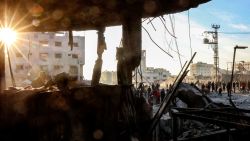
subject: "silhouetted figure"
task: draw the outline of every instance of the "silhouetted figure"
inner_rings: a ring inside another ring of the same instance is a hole
[[[206,85],[206,87],[210,93],[211,86],[211,82],[209,81]]]
[[[151,92],[152,90],[150,86],[149,86],[147,90],[147,98],[149,98],[151,94]]]
[[[201,89],[204,94],[205,89],[205,85],[203,84],[202,83],[201,88]]]
[[[226,83],[224,82],[223,81],[222,88],[224,92],[226,88]]]
[[[153,95],[155,99],[156,104],[159,104],[160,102],[160,94],[159,90],[154,90],[153,93]]]
[[[247,83],[243,82],[242,81],[241,88],[242,93],[245,93],[246,88],[246,84]]]
[[[211,84],[212,88],[212,93],[215,89],[215,83],[213,81]]]
[[[239,91],[240,87],[239,89],[239,83],[240,82],[236,81],[236,86]]]
[[[221,97],[222,93],[222,88],[220,86],[218,90],[219,93],[218,93]]]
[[[153,83],[151,87],[152,87],[152,90],[155,90],[156,88],[156,87]]]
[[[161,94],[160,92],[161,96],[161,103],[164,99],[166,94],[164,89],[161,89]]]
[[[228,96],[230,92],[231,94],[231,83],[229,81],[227,84],[227,90]]]

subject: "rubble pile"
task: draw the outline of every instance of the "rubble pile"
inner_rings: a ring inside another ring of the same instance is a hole
[[[233,139],[248,137],[250,129],[250,122],[249,110],[236,108],[224,102],[213,101],[212,99],[215,99],[216,96],[212,95],[207,96],[202,93],[198,88],[193,85],[185,84],[180,84],[176,93],[175,94],[177,100],[171,107],[170,112],[167,116],[170,118],[162,118],[159,125],[159,134],[161,138],[160,140],[172,140],[170,139],[179,140],[220,140],[224,138],[228,138],[228,136]],[[247,99],[242,97],[241,100],[237,99],[246,103]],[[240,96],[235,96],[233,101],[237,101],[236,99]]]

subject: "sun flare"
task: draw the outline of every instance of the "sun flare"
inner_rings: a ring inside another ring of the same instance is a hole
[[[12,45],[15,41],[17,37],[17,33],[12,29],[8,27],[4,28],[1,28],[0,31],[0,40],[5,44],[8,46]]]

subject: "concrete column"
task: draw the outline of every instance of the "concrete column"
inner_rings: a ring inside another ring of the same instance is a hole
[[[138,66],[139,66],[141,59],[141,19],[139,13],[138,15],[134,14],[135,15],[125,15],[123,20],[122,27],[122,34],[123,48],[119,49],[120,54],[119,52],[117,55],[118,61],[117,70],[118,84],[132,84],[132,71]]]
[[[5,77],[5,53],[4,48],[5,50],[4,45],[4,44],[0,42],[0,77],[1,83],[0,92],[2,93],[6,86]]]

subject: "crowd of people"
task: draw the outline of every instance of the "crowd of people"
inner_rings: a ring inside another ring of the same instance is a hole
[[[231,82],[224,82],[226,81],[216,83],[214,82],[208,81],[210,82],[206,83],[199,84],[200,87],[203,92],[209,94],[207,93],[214,92],[219,92],[217,93],[222,94],[222,92],[229,93],[231,92],[235,93],[239,92],[240,93],[246,93],[250,91],[250,82],[240,82],[236,81],[232,82],[232,85]]]
[[[242,82],[234,81],[232,84],[232,88],[230,82],[219,82],[217,83],[213,81],[210,81],[206,83],[199,83],[193,84],[200,88],[201,90],[204,94],[215,93],[222,95],[222,93],[228,94],[229,93],[249,93],[250,91],[250,82]],[[138,90],[140,94],[140,96],[143,96],[148,102],[151,106],[156,104],[160,104],[164,99],[168,92],[171,87],[171,84],[165,88],[160,88],[160,86],[158,83],[144,86],[143,83],[140,83]]]
[[[168,91],[168,88],[160,88],[160,85],[158,83],[150,85],[151,86],[145,86],[141,83],[138,88],[139,92],[140,90],[141,96],[142,96],[146,99],[151,106],[156,104],[160,104],[162,102],[166,95]]]

